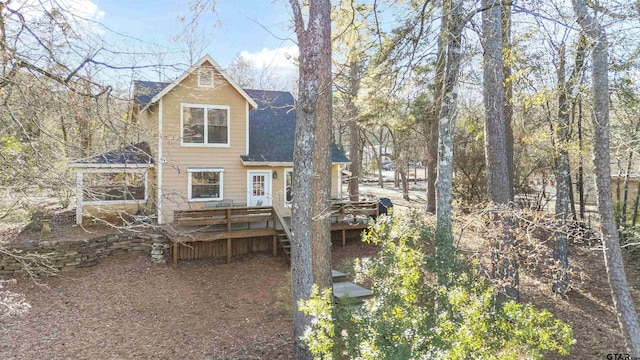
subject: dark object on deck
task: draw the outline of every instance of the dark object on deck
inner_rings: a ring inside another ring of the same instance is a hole
[[[385,215],[389,215],[388,214],[393,207],[393,204],[390,198],[380,198],[378,204],[378,212],[379,216]]]

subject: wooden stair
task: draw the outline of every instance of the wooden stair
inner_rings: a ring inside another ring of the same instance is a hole
[[[373,296],[372,292],[370,290],[349,281],[347,275],[336,270],[332,270],[333,282],[333,290],[334,302],[341,304],[358,304]]]
[[[278,240],[278,244],[284,255],[287,260],[290,261],[291,247],[291,243],[289,238],[287,234],[284,230],[278,230],[277,229],[276,234]]]

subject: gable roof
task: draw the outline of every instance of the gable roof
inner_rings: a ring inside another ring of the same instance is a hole
[[[165,82],[156,82],[148,81],[134,80],[134,95],[140,109],[144,109],[150,104],[152,99],[161,91],[171,83]]]
[[[166,85],[157,91],[154,87],[151,87],[147,94],[154,93],[148,101],[146,97],[143,98],[145,104],[143,107],[140,102],[140,112],[144,111],[149,105],[157,102],[165,95],[184,80],[188,76],[193,73],[206,62],[209,62],[215,70],[219,72],[226,81],[248,101],[252,108],[256,108],[257,106],[256,102],[230,77],[226,73],[208,54],[205,55],[174,81],[169,83],[160,83],[144,82],[140,81],[139,83],[148,83],[157,84],[164,84]]]
[[[292,163],[295,143],[295,130],[296,122],[295,101],[290,92],[245,89],[247,93],[257,101],[258,107],[249,113],[249,154],[241,156],[243,163]],[[332,143],[332,163],[348,163],[349,159],[345,155],[336,145]]]
[[[128,165],[134,165],[138,166],[143,165],[147,166],[153,164],[154,162],[148,142],[140,142],[142,143],[132,144],[120,149],[107,152],[87,158],[77,160],[70,164],[73,167],[120,167]]]

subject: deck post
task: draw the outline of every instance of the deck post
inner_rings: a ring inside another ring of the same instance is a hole
[[[274,236],[273,237],[273,256],[276,257],[277,255],[277,245],[278,238],[277,231],[276,220],[277,216],[275,212],[275,210],[272,206],[272,218],[273,228],[275,232]],[[268,222],[267,225],[268,227]]]
[[[227,264],[229,264],[231,259],[232,251],[232,240],[231,238],[227,238]],[[231,208],[227,208],[226,212],[227,224],[227,232],[231,232],[232,225],[231,220]]]
[[[277,235],[274,235],[273,238],[273,256],[276,257],[277,257]]]
[[[173,256],[172,261],[173,259],[173,267],[174,269],[177,268],[177,265],[179,253],[178,251],[179,249],[179,243],[176,241],[174,241],[173,248]]]
[[[344,229],[342,229],[342,247],[345,247],[346,245],[346,230]]]

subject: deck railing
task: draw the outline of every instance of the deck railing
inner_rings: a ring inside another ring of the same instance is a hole
[[[178,233],[173,239],[173,265],[176,266],[179,259],[181,245],[198,244],[220,240],[226,240],[225,250],[228,263],[232,255],[232,240],[265,237],[273,237],[273,254],[277,255],[278,242],[277,235],[278,231],[283,230],[289,239],[293,238],[284,217],[274,208],[270,206],[261,207],[236,207],[193,210],[180,210],[174,212],[174,225]],[[363,229],[367,227],[370,218],[378,215],[378,207],[377,202],[363,202],[332,202],[330,213],[331,221],[331,231],[341,231],[343,247],[346,242],[346,231]],[[213,251],[204,248],[203,252]]]

